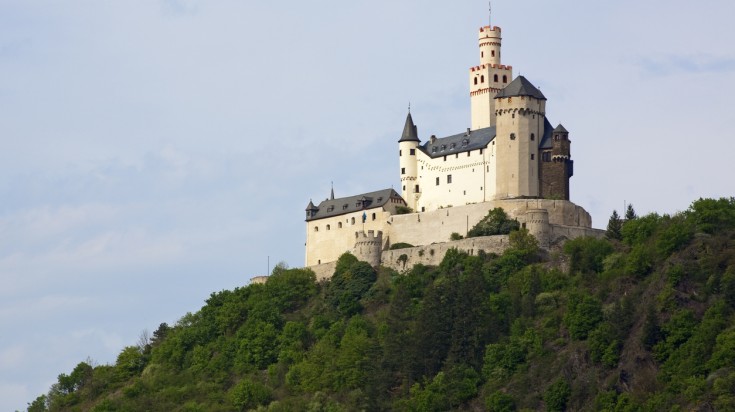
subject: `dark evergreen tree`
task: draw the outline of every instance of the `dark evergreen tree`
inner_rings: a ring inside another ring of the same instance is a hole
[[[626,221],[633,220],[637,218],[637,216],[634,209],[632,204],[628,204],[627,207],[625,215],[625,219]]]
[[[622,239],[621,228],[622,230],[622,221],[619,216],[616,210],[613,210],[612,214],[609,219],[607,227],[606,237],[609,239],[620,240]]]

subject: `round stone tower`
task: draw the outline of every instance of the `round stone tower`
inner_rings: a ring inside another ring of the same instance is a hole
[[[383,232],[378,230],[377,235],[373,230],[369,230],[366,235],[365,231],[355,232],[355,244],[352,253],[356,257],[361,261],[367,262],[376,269],[380,265],[382,250],[382,238]]]
[[[549,222],[549,217],[547,209],[530,209],[525,212],[526,224],[526,228],[537,240],[540,246],[545,248],[549,246],[551,242],[551,228]]]

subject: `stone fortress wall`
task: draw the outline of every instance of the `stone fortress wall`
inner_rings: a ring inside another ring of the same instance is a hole
[[[369,230],[365,232],[353,232],[353,248],[340,251],[338,255],[348,251],[359,259],[377,267],[381,265],[400,271],[419,263],[427,265],[438,265],[448,250],[454,248],[475,255],[481,250],[487,253],[503,253],[509,246],[507,235],[470,238],[453,241],[448,240],[453,232],[463,236],[495,207],[502,207],[511,218],[515,218],[537,238],[541,247],[548,248],[552,245],[566,240],[584,236],[603,237],[605,231],[592,228],[590,215],[582,208],[569,201],[542,199],[512,199],[459,206],[427,212],[390,216],[383,226],[384,230]],[[307,267],[314,271],[318,280],[331,278],[337,263],[333,261]],[[410,243],[415,247],[389,250],[390,246],[397,243]],[[405,262],[399,259],[404,253],[406,257]]]

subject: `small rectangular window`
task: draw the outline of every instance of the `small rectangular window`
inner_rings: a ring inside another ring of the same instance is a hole
[[[447,183],[450,184],[452,183],[452,175],[450,174],[448,175],[447,176]]]
[[[410,149],[410,155],[415,155],[415,149]]]
[[[405,168],[401,168],[401,174],[405,174]]]
[[[415,193],[419,193],[420,192],[419,189],[419,185],[417,185],[419,184],[415,185]]]
[[[436,185],[439,185],[440,183],[440,178],[438,177],[436,177]]]
[[[535,158],[535,154],[533,154],[529,155],[531,156],[531,160],[534,160]]]

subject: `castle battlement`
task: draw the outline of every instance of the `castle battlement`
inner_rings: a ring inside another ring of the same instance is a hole
[[[487,63],[489,64],[484,64],[476,66],[471,67],[469,70],[472,72],[483,70],[487,68],[492,68],[504,70],[512,70],[512,66],[508,65],[499,64],[495,64]],[[489,44],[491,43],[486,43]]]

